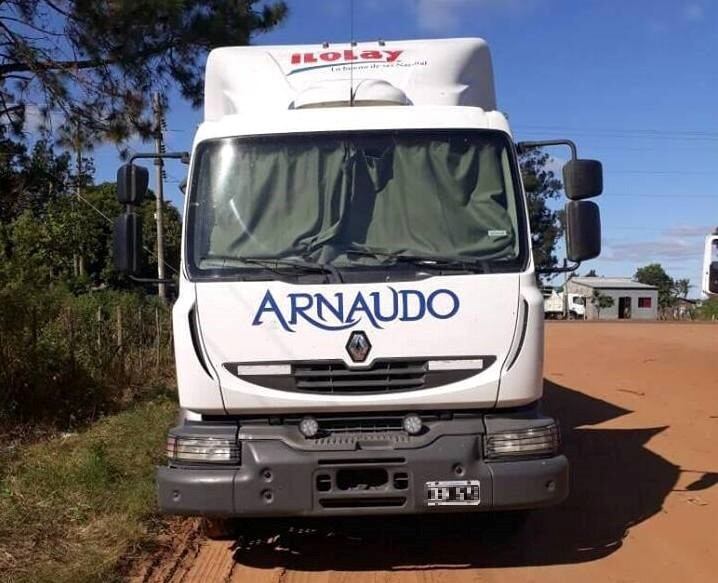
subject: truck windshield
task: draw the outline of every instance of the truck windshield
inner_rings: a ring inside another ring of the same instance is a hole
[[[434,257],[444,267],[454,259],[461,265],[503,266],[503,270],[518,270],[524,261],[521,207],[509,139],[504,133],[493,131],[393,131],[381,132],[301,134],[211,140],[198,145],[191,188],[188,218],[188,266],[195,277],[240,269],[266,269],[273,259],[298,267],[319,264],[344,269],[365,269],[378,266],[418,264],[418,259],[430,264]]]

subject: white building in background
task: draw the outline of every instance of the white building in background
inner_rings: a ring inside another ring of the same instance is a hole
[[[580,294],[586,298],[586,319],[598,319],[605,320],[628,319],[655,320],[658,316],[658,291],[656,287],[637,282],[629,278],[589,277],[575,277],[568,280],[567,285],[567,291],[571,294]],[[590,301],[596,289],[601,295],[613,298],[613,306],[599,309]]]

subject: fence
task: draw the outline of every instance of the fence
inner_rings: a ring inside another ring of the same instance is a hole
[[[102,291],[77,297],[64,290],[35,291],[5,288],[0,291],[0,419],[23,422],[45,420],[63,424],[94,417],[106,410],[116,408],[147,393],[169,385],[173,376],[173,364],[171,318],[169,309],[154,298],[147,298],[130,293]]]

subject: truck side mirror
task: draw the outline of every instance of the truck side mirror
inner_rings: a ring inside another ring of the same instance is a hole
[[[567,256],[570,261],[579,262],[592,259],[600,255],[601,249],[601,231],[599,206],[590,201],[569,201],[565,207],[566,235]]]
[[[146,168],[132,164],[124,164],[118,169],[117,176],[117,198],[120,203],[124,205],[140,205],[144,199],[147,192],[149,177],[149,173]]]
[[[571,160],[564,165],[563,170],[563,180],[565,193],[568,198],[576,201],[600,195],[603,190],[603,178],[602,165],[600,161],[587,159],[576,159]]]
[[[710,264],[709,269],[708,287],[708,291],[713,294],[718,294],[718,261],[715,261]]]
[[[113,257],[115,269],[119,272],[128,275],[138,275],[142,268],[142,224],[141,217],[132,212],[121,214],[114,222],[113,245]]]

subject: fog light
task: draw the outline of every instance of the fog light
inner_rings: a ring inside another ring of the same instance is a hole
[[[422,431],[423,427],[423,423],[421,418],[418,414],[414,413],[409,413],[404,417],[403,422],[403,427],[406,432],[411,435],[418,435]]]
[[[312,438],[316,436],[319,432],[319,425],[316,419],[308,416],[301,419],[299,425],[299,429],[303,436],[307,438]]]
[[[240,448],[238,443],[232,439],[211,437],[179,436],[170,435],[167,439],[167,456],[170,461],[187,462],[228,463],[236,464],[240,462]]]
[[[557,453],[560,443],[560,436],[559,429],[556,423],[542,427],[536,427],[523,430],[517,430],[488,434],[485,440],[485,457],[491,459],[514,457],[540,456],[553,455]]]

